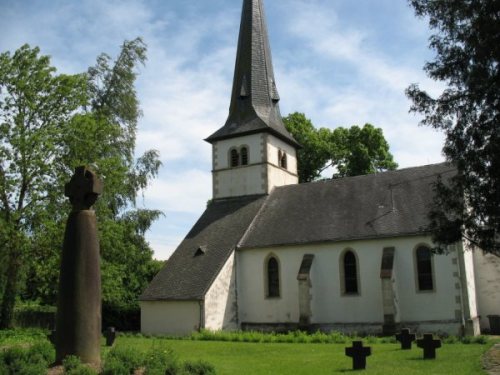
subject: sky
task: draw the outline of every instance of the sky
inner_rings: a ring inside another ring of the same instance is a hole
[[[167,259],[186,235],[203,211],[212,193],[211,168],[211,146],[203,140],[224,124],[228,114],[241,10],[242,0],[0,0],[0,52],[14,51],[25,43],[40,47],[42,54],[49,55],[58,73],[72,74],[86,71],[103,51],[115,58],[123,41],[141,36],[148,45],[148,62],[138,70],[137,91],[143,113],[137,132],[137,156],[150,149],[159,150],[163,164],[158,177],[137,199],[138,208],[161,209],[165,216],[154,224],[146,236],[158,259]],[[420,116],[409,112],[411,104],[404,93],[409,84],[416,83],[435,96],[443,89],[443,85],[427,78],[423,69],[425,62],[433,59],[434,53],[428,49],[429,30],[426,20],[416,18],[406,0],[264,0],[281,112],[284,116],[295,111],[305,113],[315,126],[332,128],[370,123],[382,129],[399,168],[442,162],[444,135],[432,129],[419,126]]]

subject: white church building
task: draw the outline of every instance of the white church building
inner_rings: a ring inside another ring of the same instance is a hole
[[[296,151],[300,146],[284,127],[279,110],[279,97],[275,82],[262,0],[244,0],[230,109],[226,124],[206,139],[213,148],[213,200],[165,265],[140,297],[142,331],[146,333],[184,335],[200,329],[221,330],[251,329],[262,330],[285,330],[296,329],[391,334],[402,326],[412,330],[474,335],[489,329],[489,315],[500,315],[500,258],[485,254],[479,249],[472,250],[465,242],[455,243],[446,255],[433,255],[428,215],[433,195],[433,184],[440,175],[444,180],[456,173],[449,164],[429,165],[369,175],[298,184]]]

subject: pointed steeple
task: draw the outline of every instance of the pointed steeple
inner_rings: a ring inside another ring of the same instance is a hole
[[[211,143],[215,141],[254,133],[269,132],[295,147],[300,146],[284,126],[279,109],[278,103],[280,99],[277,89],[274,75],[266,22],[263,6],[263,0],[244,0],[243,5],[233,85],[229,115],[225,125],[205,140]]]

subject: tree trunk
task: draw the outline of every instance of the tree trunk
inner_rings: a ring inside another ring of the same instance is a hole
[[[9,249],[8,264],[6,275],[7,278],[1,306],[0,317],[0,329],[7,329],[12,328],[13,322],[15,300],[17,295],[19,271],[21,266],[20,252],[17,250],[15,245]]]

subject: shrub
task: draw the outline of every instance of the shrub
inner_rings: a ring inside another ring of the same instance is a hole
[[[28,348],[12,347],[4,351],[0,357],[0,374],[33,375],[37,375],[45,373],[49,365],[54,359],[55,355],[54,350],[48,342],[41,342]]]
[[[155,350],[153,347],[147,354],[145,362],[145,375],[154,375],[175,374],[179,374],[179,367],[177,358],[174,353],[171,349],[163,350]]]
[[[105,361],[103,369],[103,375],[118,375],[125,374],[125,375],[133,373],[137,369],[143,366],[145,361],[141,353],[131,348],[123,346],[115,346],[108,354]]]
[[[63,360],[64,374],[67,375],[97,375],[97,372],[86,365],[82,364],[79,358],[73,355],[69,355]]]
[[[26,304],[24,305],[16,306],[14,313],[14,326],[22,328],[31,328],[35,327],[47,329],[54,329],[55,325],[55,320],[56,308],[53,306],[43,306],[35,304]]]
[[[191,375],[215,375],[216,373],[215,368],[209,363],[202,361],[187,361],[183,364],[182,369],[186,375],[188,374]]]

